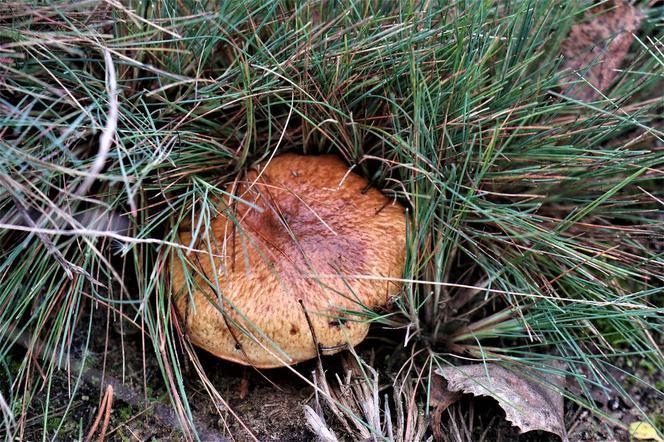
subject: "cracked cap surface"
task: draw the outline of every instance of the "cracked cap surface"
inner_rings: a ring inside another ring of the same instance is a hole
[[[175,253],[171,263],[171,280],[176,306],[193,343],[221,358],[261,368],[289,365],[316,357],[316,340],[324,354],[331,354],[362,342],[370,326],[353,313],[386,305],[390,297],[399,291],[401,283],[379,278],[401,278],[405,259],[406,218],[403,207],[393,202],[375,188],[369,188],[367,179],[349,171],[349,166],[333,155],[311,156],[284,154],[249,170],[236,184],[225,189],[242,200],[227,198],[219,209],[223,213],[212,220],[208,238],[199,233],[194,249],[212,250],[212,254],[192,251],[187,257],[194,284],[187,284],[182,260]],[[188,246],[193,239],[190,227],[180,232],[180,242]],[[354,278],[350,275],[370,275],[373,279]]]

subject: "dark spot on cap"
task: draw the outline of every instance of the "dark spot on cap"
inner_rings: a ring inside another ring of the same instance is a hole
[[[292,324],[291,323],[290,333],[291,335],[295,335],[299,332],[299,328],[296,325]]]

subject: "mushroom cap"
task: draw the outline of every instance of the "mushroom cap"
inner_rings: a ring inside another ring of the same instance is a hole
[[[228,197],[211,223],[207,236],[199,234],[195,249],[213,252],[191,252],[188,257],[191,265],[176,257],[171,260],[171,278],[175,304],[193,343],[221,358],[260,368],[268,368],[288,365],[317,357],[316,342],[323,354],[331,354],[362,342],[370,325],[354,312],[372,310],[386,305],[390,296],[399,291],[402,284],[394,280],[402,277],[405,255],[406,221],[404,207],[393,202],[375,188],[370,188],[367,180],[352,172],[343,161],[333,155],[313,156],[283,154],[253,168],[226,190],[235,198]],[[186,245],[191,243],[194,226],[180,232],[180,242]],[[186,281],[183,265],[190,266],[189,274],[194,275]],[[345,275],[369,275],[376,278],[343,277]]]

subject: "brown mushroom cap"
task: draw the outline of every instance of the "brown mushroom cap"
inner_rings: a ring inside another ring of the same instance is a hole
[[[362,342],[370,326],[350,313],[385,306],[390,296],[399,291],[400,283],[380,279],[344,278],[344,275],[368,275],[389,278],[401,278],[404,266],[406,221],[403,207],[394,203],[375,188],[368,188],[367,180],[349,171],[349,167],[334,155],[308,156],[284,154],[247,172],[234,188],[226,189],[242,200],[227,198],[227,210],[212,221],[209,241],[200,235],[196,248],[202,250],[212,249],[212,253],[193,252],[187,257],[197,270],[189,269],[195,283],[186,283],[182,259],[172,259],[171,274],[175,303],[191,339],[195,344],[224,359],[261,368],[268,368],[292,364],[316,357],[315,338],[324,354],[331,354]],[[180,242],[188,246],[192,239],[192,231],[180,232]]]

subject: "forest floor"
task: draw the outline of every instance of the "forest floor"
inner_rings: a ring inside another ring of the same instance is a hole
[[[44,389],[36,396],[32,406],[33,416],[24,427],[23,440],[37,440],[42,439],[44,427],[59,440],[77,440],[88,431],[95,421],[106,386],[111,384],[119,394],[114,399],[106,432],[107,440],[135,441],[174,440],[183,438],[177,419],[169,407],[169,399],[156,362],[145,355],[139,334],[123,336],[118,332],[101,329],[93,335],[99,339],[89,344],[87,362],[81,371],[60,370],[53,376],[50,390]],[[212,401],[198,381],[188,382],[187,389],[191,392],[190,403],[203,440],[253,440],[277,440],[306,441],[315,439],[304,418],[303,406],[315,404],[314,389],[287,369],[258,370],[222,361],[202,351],[200,356],[209,377],[227,404]],[[637,357],[623,357],[616,365],[614,376],[639,406],[632,406],[616,392],[606,395],[599,391],[593,393],[596,404],[611,419],[626,425],[641,420],[639,408],[658,424],[664,425],[664,405],[651,388],[644,388],[645,383],[662,390],[664,381],[654,368]],[[444,414],[443,423],[446,428],[455,428],[464,440],[509,441],[557,441],[559,437],[543,432],[532,432],[521,434],[505,420],[505,414],[493,399],[465,395],[461,401],[451,406]],[[631,440],[626,429],[565,401],[565,421],[570,441]],[[300,374],[311,379],[317,363],[309,361],[295,367]],[[362,357],[380,361],[372,351],[370,339],[357,349]],[[339,356],[325,357],[325,365],[329,372],[340,371]],[[338,436],[348,436],[332,416],[327,416],[329,425]],[[47,401],[50,409],[46,424],[39,419],[39,409],[45,409]],[[387,378],[393,375],[387,365],[377,363],[384,370],[378,374]],[[79,394],[72,403],[70,391],[76,387],[80,372]],[[633,372],[642,380],[641,384],[626,376],[626,372]],[[105,329],[105,317],[101,314],[95,324]],[[24,357],[18,350],[13,360],[15,365]],[[185,380],[196,379],[192,372]],[[222,409],[222,419],[216,408]],[[62,418],[67,407],[70,411]]]

